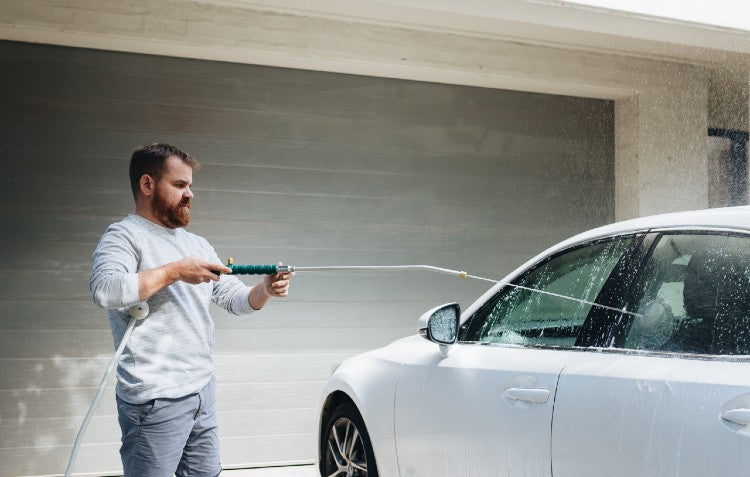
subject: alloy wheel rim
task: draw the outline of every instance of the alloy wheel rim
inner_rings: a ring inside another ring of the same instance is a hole
[[[332,425],[327,436],[326,449],[326,477],[368,477],[367,458],[363,440],[361,435],[355,424],[349,418],[341,417]]]

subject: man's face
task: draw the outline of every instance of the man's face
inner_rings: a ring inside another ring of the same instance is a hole
[[[172,156],[167,159],[165,169],[156,183],[152,205],[154,214],[164,227],[173,228],[184,227],[190,223],[190,207],[192,203],[193,194],[190,188],[192,184],[192,168],[176,156]]]

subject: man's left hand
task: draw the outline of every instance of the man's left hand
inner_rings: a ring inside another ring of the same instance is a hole
[[[294,276],[294,272],[289,272],[285,273],[280,273],[273,275],[268,275],[264,277],[264,287],[267,294],[273,297],[284,297],[288,296],[290,282],[292,277]],[[278,262],[278,265],[283,265],[283,262]]]

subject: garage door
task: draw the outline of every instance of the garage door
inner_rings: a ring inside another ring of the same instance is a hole
[[[88,289],[91,252],[106,226],[134,210],[127,175],[129,153],[140,144],[162,140],[180,146],[205,165],[194,177],[196,195],[192,231],[210,239],[220,255],[244,263],[272,263],[279,259],[294,265],[425,264],[466,270],[478,275],[498,278],[551,242],[614,219],[613,104],[605,101],[307,71],[4,42],[0,44],[0,135],[3,147],[0,189],[0,239],[3,285],[0,289],[0,462],[8,476],[62,473],[78,428],[113,349],[106,313],[92,305]],[[348,356],[414,333],[418,315],[434,305],[456,300],[466,307],[488,284],[423,273],[299,273],[288,299],[271,303],[263,312],[246,318],[231,317],[216,308],[216,365],[223,460],[225,467],[301,462],[314,459],[318,395],[332,367]],[[118,471],[119,435],[111,386],[89,429],[75,469],[80,472]]]

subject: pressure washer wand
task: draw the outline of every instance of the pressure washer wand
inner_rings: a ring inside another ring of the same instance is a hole
[[[447,274],[463,278],[472,278],[497,283],[497,280],[471,275],[464,271],[455,270],[427,265],[397,265],[375,266],[362,266],[358,265],[350,266],[305,266],[301,267],[289,265],[235,265],[230,257],[227,262],[227,267],[232,270],[232,274],[239,275],[268,275],[280,273],[301,272],[352,271],[376,271],[397,272],[413,270],[427,271]]]
[[[233,259],[229,258],[226,266],[232,270],[232,274],[243,275],[268,275],[280,273],[315,271],[397,271],[419,270],[443,273],[464,278],[470,278],[498,284],[501,281],[469,274],[465,271],[461,271],[426,265],[365,266],[313,266],[299,267],[288,265],[233,265]],[[577,298],[506,282],[507,286],[532,292],[589,305],[638,317],[643,315],[622,309],[616,308]]]

